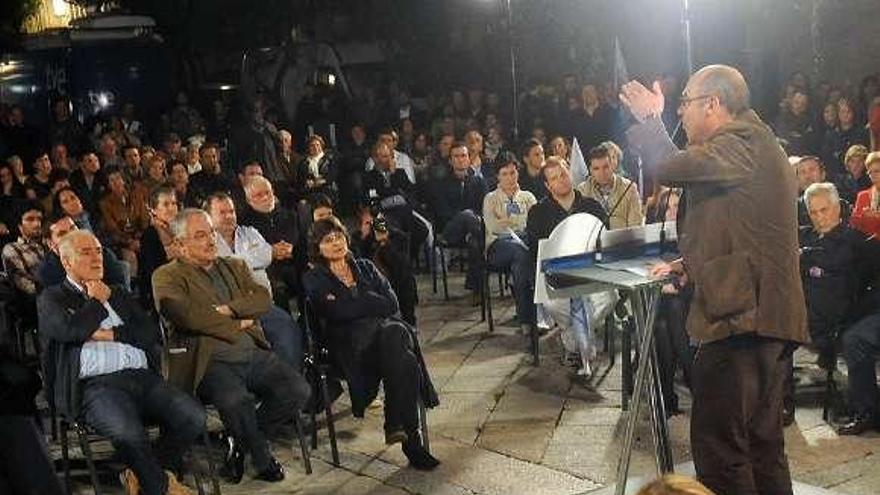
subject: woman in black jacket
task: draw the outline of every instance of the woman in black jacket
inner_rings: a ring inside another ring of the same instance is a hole
[[[437,401],[420,354],[413,330],[400,319],[397,299],[389,283],[370,260],[354,258],[350,253],[346,231],[338,219],[333,217],[316,222],[313,226],[309,243],[309,252],[314,268],[304,276],[305,290],[318,316],[325,322],[323,327],[324,337],[332,356],[339,365],[349,386],[353,415],[362,417],[365,409],[375,398],[381,381],[385,391],[385,438],[388,445],[402,442],[402,450],[414,468],[426,470],[432,469],[440,463],[422,447],[418,416],[418,400],[420,396],[428,408],[436,405]]]
[[[138,276],[140,297],[147,310],[153,310],[152,275],[155,270],[175,257],[177,253],[169,227],[170,222],[178,212],[178,202],[174,187],[168,185],[159,185],[150,192],[148,205],[151,219],[151,224],[144,232],[141,239],[138,264]]]

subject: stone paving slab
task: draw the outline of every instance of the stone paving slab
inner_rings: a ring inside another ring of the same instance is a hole
[[[561,347],[554,331],[541,339],[541,367],[532,367],[525,340],[515,334],[516,328],[498,325],[491,335],[463,290],[463,275],[454,271],[449,277],[450,301],[430,291],[430,277],[420,277],[419,333],[425,358],[441,397],[441,405],[428,413],[432,451],[443,463],[433,472],[420,472],[409,468],[399,446],[385,446],[381,402],[368,409],[364,419],[352,418],[345,394],[334,406],[341,461],[339,468],[332,465],[326,429],[319,430],[319,448],[312,453],[313,475],[305,476],[298,451],[287,444],[274,444],[273,451],[286,468],[287,478],[278,485],[252,481],[250,471],[239,486],[223,485],[223,494],[279,493],[320,494],[413,494],[454,495],[607,493],[615,480],[623,425],[628,413],[621,411],[620,355],[612,368],[605,357],[588,381],[560,363]],[[800,350],[796,355],[799,406],[795,425],[786,430],[787,451],[794,479],[844,495],[880,495],[880,434],[842,438],[821,418],[820,400],[824,377],[817,369],[814,355]],[[657,473],[646,413],[641,412],[630,472],[634,478]],[[684,414],[668,420],[674,459],[680,463],[690,461],[688,415],[690,400],[685,389],[678,389]],[[496,324],[513,316],[512,299],[492,297]],[[812,490],[799,484],[798,495],[827,495],[833,492]],[[83,477],[77,478],[74,493],[91,493]],[[107,483],[104,493],[122,494],[120,486]],[[98,446],[98,450],[110,450],[109,445]]]

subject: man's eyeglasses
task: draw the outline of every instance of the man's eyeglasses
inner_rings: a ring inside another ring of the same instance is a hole
[[[686,108],[690,103],[697,101],[714,97],[716,95],[709,94],[700,95],[691,97],[684,95],[681,96],[679,102],[679,108],[682,109]]]

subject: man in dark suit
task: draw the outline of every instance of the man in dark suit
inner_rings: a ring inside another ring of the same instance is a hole
[[[232,482],[239,483],[243,477],[245,449],[250,453],[258,479],[273,482],[281,481],[285,476],[281,464],[273,458],[266,438],[276,433],[279,426],[295,418],[310,395],[309,385],[301,375],[272,352],[258,319],[270,309],[271,299],[268,289],[255,281],[246,263],[242,259],[218,257],[215,233],[210,217],[204,210],[184,209],[169,225],[180,252],[179,257],[156,270],[153,275],[154,298],[161,315],[170,322],[171,340],[186,351],[172,354],[169,363],[169,378],[216,407],[233,441],[233,449],[228,453],[224,474]]]
[[[164,466],[179,470],[181,456],[185,449],[204,432],[206,412],[196,400],[166,383],[158,372],[159,366],[158,347],[159,329],[127,291],[118,287],[111,288],[102,282],[103,272],[102,246],[94,235],[86,231],[74,231],[62,238],[59,245],[60,256],[67,275],[63,283],[45,289],[38,299],[39,329],[42,338],[48,341],[51,378],[47,379],[57,410],[62,416],[81,420],[111,441],[119,456],[128,467],[122,476],[126,488],[152,495],[190,493],[170,472],[166,472],[152,451],[142,419],[159,422],[165,434],[163,438],[170,454]]]
[[[443,240],[451,245],[466,245],[468,249],[468,269],[465,286],[473,292],[473,299],[477,302],[482,286],[482,279],[480,275],[483,255],[482,251],[483,237],[480,217],[483,199],[486,192],[485,182],[472,174],[467,147],[464,143],[457,143],[452,146],[450,153],[451,173],[429,186],[429,206],[432,213],[435,230],[440,232]]]
[[[98,207],[98,203],[103,196],[107,186],[106,179],[99,159],[95,152],[91,151],[86,151],[81,156],[80,168],[74,171],[70,176],[69,182],[71,186],[89,214],[92,225],[97,226],[100,222],[100,211]]]

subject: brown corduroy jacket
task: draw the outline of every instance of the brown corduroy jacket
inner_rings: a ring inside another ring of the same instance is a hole
[[[222,275],[229,278],[228,283],[232,298],[227,304],[235,315],[231,317],[222,315],[213,308],[221,303],[209,275],[202,268],[176,259],[157,269],[152,276],[155,303],[166,327],[165,331],[167,336],[165,371],[168,381],[193,394],[204,375],[211,358],[215,341],[234,343],[240,338],[253,338],[257,346],[268,350],[270,346],[257,319],[270,309],[271,299],[267,289],[255,281],[244,261],[236,258],[217,257],[216,264]],[[241,319],[253,319],[255,324],[245,329],[239,329]]]
[[[796,201],[797,195],[796,177],[773,133],[754,111],[748,110],[720,128],[703,143],[678,150],[670,139],[660,119],[651,119],[630,129],[627,134],[629,141],[664,186],[684,187],[686,207],[679,234],[679,245],[687,272],[694,284],[695,293],[686,325],[691,337],[706,343],[745,333],[801,343],[808,341],[805,304],[799,272]]]

